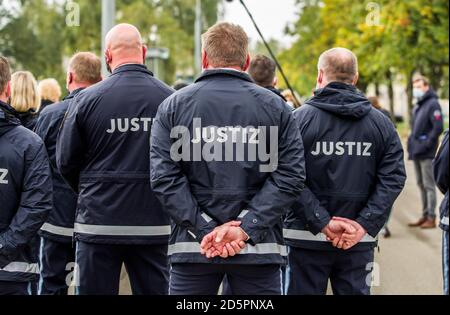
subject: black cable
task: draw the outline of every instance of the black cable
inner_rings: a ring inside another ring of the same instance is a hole
[[[291,92],[294,98],[298,104],[302,104],[301,103],[297,98],[297,96],[289,82],[289,81],[284,72],[278,60],[272,50],[270,46],[265,39],[253,16],[243,0],[239,0],[242,5],[246,11],[253,23],[257,31],[268,51],[271,56],[275,62],[288,88]]]

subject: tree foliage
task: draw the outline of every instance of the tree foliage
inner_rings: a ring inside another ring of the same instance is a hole
[[[0,53],[10,58],[15,70],[23,69],[30,70],[39,78],[50,77],[56,77],[62,84],[64,80],[64,60],[78,51],[92,51],[102,57],[101,46],[101,1],[97,0],[0,0]],[[116,0],[117,12],[117,22],[128,22],[134,24],[141,30],[144,40],[149,46],[156,45],[169,48],[172,55],[165,65],[165,81],[174,82],[176,71],[186,72],[193,68],[195,5],[195,0]],[[218,4],[217,0],[202,0],[203,16],[203,25],[204,29],[213,24],[217,21]],[[79,25],[67,25],[67,18],[72,9],[70,3],[75,3],[79,8]],[[151,42],[148,37],[155,25],[157,29],[157,42]]]
[[[299,19],[289,31],[293,35],[299,38],[292,47],[281,54],[281,60],[295,87],[304,95],[310,95],[315,85],[317,59],[320,54],[327,49],[338,46],[346,47],[354,51],[359,58],[361,79],[360,88],[365,89],[369,83],[381,84],[390,83],[393,77],[402,77],[411,102],[411,77],[417,71],[429,77],[434,87],[441,90],[443,95],[448,95],[449,39],[449,0],[404,0],[398,1],[380,0],[376,1],[326,0],[298,0],[297,5],[299,12]]]

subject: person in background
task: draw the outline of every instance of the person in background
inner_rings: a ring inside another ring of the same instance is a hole
[[[189,86],[189,84],[183,81],[178,81],[173,85],[173,89],[176,91],[178,91],[188,86]]]
[[[296,97],[294,97],[291,91],[292,90],[287,89],[282,92],[283,97],[287,100],[287,102],[293,109],[297,109],[301,107],[301,105],[298,100],[299,98],[299,97],[296,93]]]
[[[276,63],[271,59],[266,56],[262,55],[256,55],[252,60],[249,67],[248,72],[251,77],[255,82],[258,85],[271,91],[287,102],[286,98],[282,94],[280,90],[276,88],[278,83],[278,79],[276,76]]]
[[[382,107],[377,96],[371,96],[373,97],[368,97],[368,99],[374,108],[375,108],[381,112],[387,117],[394,123],[394,120],[393,120],[390,112]]]
[[[44,144],[38,136],[29,130],[23,127],[15,116],[15,112],[7,102],[11,94],[11,74],[9,64],[6,58],[0,56],[0,295],[31,295],[33,284],[39,278],[39,269],[34,240],[37,239],[37,234],[52,208],[52,193],[51,172],[48,158]]]
[[[382,107],[379,101],[379,98],[375,96],[371,96],[373,97],[368,97],[369,102],[371,103],[374,108],[378,110],[391,120],[394,124],[394,122],[391,115],[389,111],[388,111]],[[389,218],[382,232],[381,232],[384,236],[386,238],[390,238],[392,235],[390,230],[388,226],[389,222]],[[392,214],[392,210],[391,208],[390,215]]]
[[[66,78],[67,88],[70,94],[63,101],[47,107],[40,113],[35,129],[36,133],[41,137],[45,144],[51,161],[53,179],[54,201],[54,207],[47,221],[40,230],[40,260],[41,274],[38,289],[38,295],[67,295],[69,283],[66,276],[73,270],[69,265],[75,261],[75,250],[73,244],[73,233],[77,200],[77,196],[65,182],[56,166],[56,145],[59,129],[70,104],[78,94],[86,88],[101,81],[101,61],[95,54],[83,52],[77,54],[70,60]]]
[[[32,73],[25,71],[20,71],[12,74],[11,87],[11,106],[15,111],[15,115],[20,121],[22,125],[28,129],[33,130],[37,120],[37,114],[41,105],[41,100],[37,83]]]
[[[440,211],[441,209],[441,217],[440,226],[443,231],[443,244],[442,248],[443,258],[443,270],[444,294],[449,296],[449,131],[447,130],[438,153],[434,161],[434,174],[437,185],[440,190],[445,196],[441,204]]]
[[[422,76],[416,76],[413,82],[414,88],[414,96],[417,100],[417,104],[413,111],[411,134],[408,140],[408,149],[409,157],[414,163],[418,186],[421,192],[422,204],[422,217],[417,221],[409,224],[410,227],[420,227],[424,229],[436,228],[436,215],[435,210],[437,202],[436,190],[436,186],[433,174],[432,160],[435,156],[439,143],[439,137],[443,131],[443,116],[441,107],[438,100],[438,96],[429,84],[428,79]]]
[[[48,78],[43,80],[39,82],[38,87],[41,98],[41,103],[40,112],[42,112],[45,107],[54,103],[59,102],[62,94],[60,85],[59,84],[56,80],[52,78]]]

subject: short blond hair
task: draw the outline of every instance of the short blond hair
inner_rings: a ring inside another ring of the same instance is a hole
[[[244,68],[249,51],[249,39],[245,31],[241,26],[229,23],[223,22],[213,26],[202,36],[203,48],[207,56],[211,66],[219,68],[220,67],[233,67],[237,66]]]
[[[74,72],[76,82],[81,83],[94,84],[99,82],[102,80],[101,73],[101,60],[94,53],[86,52],[79,52],[72,57],[69,63],[69,72]]]
[[[40,95],[42,100],[47,100],[52,102],[55,103],[59,101],[62,94],[61,88],[59,84],[55,79],[51,78],[47,79],[45,79],[39,82],[38,86]]]
[[[323,52],[319,59],[318,66],[319,71],[323,70],[326,77],[329,82],[333,82],[334,81],[352,84],[358,74],[358,60],[356,56],[353,52],[348,49],[340,47],[336,47]]]
[[[13,74],[11,80],[11,106],[18,112],[24,113],[33,110],[36,112],[40,110],[41,101],[37,83],[35,78],[31,72],[25,71],[20,71]]]

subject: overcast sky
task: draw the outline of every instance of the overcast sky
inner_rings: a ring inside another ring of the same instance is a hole
[[[280,40],[283,44],[288,45],[294,40],[290,37],[285,35],[284,30],[287,23],[296,21],[296,14],[297,10],[295,4],[295,0],[244,0],[263,33],[266,39],[273,38]],[[233,22],[243,26],[251,38],[253,42],[258,41],[259,37],[249,17],[238,0],[236,0],[231,3],[225,2],[225,21]]]

